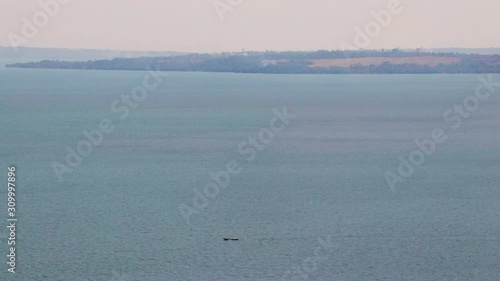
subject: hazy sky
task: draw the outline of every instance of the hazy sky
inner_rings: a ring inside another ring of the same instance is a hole
[[[353,45],[356,27],[363,29],[373,18],[370,12],[385,9],[391,0],[219,0],[220,3],[241,3],[225,13],[222,21],[214,7],[215,0],[58,0],[62,2],[69,1],[44,25],[41,16],[41,26],[32,38],[26,38],[25,46],[135,50],[187,51],[198,52],[253,50],[291,50],[338,49],[343,42]],[[389,25],[381,28],[381,33],[371,39],[366,49],[377,48],[500,47],[500,0],[400,0],[402,11],[393,17]],[[49,2],[57,0],[0,0],[0,45],[10,45],[9,33],[22,36],[23,16],[33,22],[33,16],[42,10],[38,2]]]

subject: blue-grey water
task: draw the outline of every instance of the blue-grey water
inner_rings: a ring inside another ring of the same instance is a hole
[[[1,218],[6,218],[6,181],[8,165],[17,165],[18,258],[16,276],[7,273],[7,221],[2,219],[0,251],[3,259],[0,280],[121,280],[235,280],[384,280],[445,280],[449,281],[500,280],[500,87],[454,131],[441,115],[473,93],[479,84],[478,75],[273,75],[194,73],[171,73],[123,120],[109,108],[114,101],[141,84],[146,72],[0,69],[0,146]],[[449,137],[413,174],[391,191],[383,174],[388,170],[395,171],[400,163],[397,156],[407,157],[416,148],[415,139],[429,139],[434,128],[443,128]],[[103,118],[111,119],[116,128],[73,170],[59,181],[51,165],[55,162],[65,163],[66,149],[85,139],[81,131],[96,129]],[[224,170],[229,161],[241,163],[241,174],[231,177],[230,184],[186,223],[178,208],[180,204],[192,204],[195,188],[200,190],[211,181],[209,173]],[[238,151],[238,145],[270,125],[274,108],[297,115],[250,163]],[[320,240],[329,241],[336,246],[320,249],[321,259],[315,259]],[[241,241],[225,242],[221,237],[238,237]]]

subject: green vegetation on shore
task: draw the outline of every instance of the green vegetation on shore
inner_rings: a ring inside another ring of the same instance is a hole
[[[149,68],[164,71],[193,71],[216,72],[255,73],[298,74],[407,74],[442,73],[500,73],[500,55],[489,55],[446,53],[435,53],[415,51],[403,51],[396,49],[392,50],[328,51],[324,50],[312,52],[251,52],[208,54],[192,54],[162,57],[117,58],[106,60],[72,61],[48,60],[36,62],[10,64],[5,67],[28,68],[63,69],[116,70],[143,70]]]

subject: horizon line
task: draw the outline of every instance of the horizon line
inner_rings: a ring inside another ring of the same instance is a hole
[[[162,53],[169,52],[173,53],[196,54],[224,53],[265,52],[304,52],[327,51],[368,51],[391,50],[397,49],[402,50],[427,50],[450,49],[481,50],[496,49],[500,49],[500,46],[496,47],[441,47],[429,48],[425,47],[411,48],[404,48],[398,47],[388,48],[366,49],[312,49],[304,50],[306,49],[296,50],[292,49],[284,50],[246,50],[246,49],[226,51],[202,51],[192,52],[188,51],[166,50],[130,50],[108,49],[86,48],[78,48],[56,47],[27,46],[21,46],[14,48],[12,46],[8,46],[0,45],[0,48],[4,48],[9,49],[9,48],[18,49],[55,49],[77,51],[99,51],[122,52],[135,52],[139,53],[141,52]]]

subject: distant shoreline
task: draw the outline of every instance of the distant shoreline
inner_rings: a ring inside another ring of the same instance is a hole
[[[500,73],[500,55],[463,54],[459,53],[437,53],[414,51],[402,51],[398,49],[393,50],[329,51],[303,52],[251,52],[208,54],[187,54],[157,57],[119,58],[98,60],[76,61],[46,60],[35,62],[7,64],[6,67],[15,68],[61,69],[103,70],[132,70],[139,71],[147,69],[155,69],[161,71],[208,72],[254,73],[269,74],[461,74]]]

